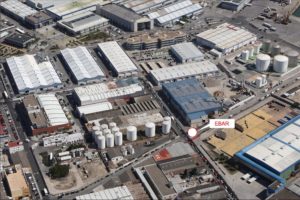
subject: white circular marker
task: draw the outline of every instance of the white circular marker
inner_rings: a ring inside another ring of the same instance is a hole
[[[197,134],[197,130],[194,128],[190,128],[188,131],[188,136],[191,137],[191,138],[196,136]]]

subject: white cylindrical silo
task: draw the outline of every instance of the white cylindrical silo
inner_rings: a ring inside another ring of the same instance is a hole
[[[254,47],[251,47],[249,50],[249,57],[253,57],[254,55]]]
[[[273,70],[278,73],[283,73],[287,72],[288,66],[288,61],[289,61],[287,56],[282,55],[278,55],[274,57]]]
[[[271,59],[269,55],[265,54],[259,54],[256,58],[256,70],[259,72],[264,72],[268,70],[269,68],[270,63]]]
[[[113,127],[111,130],[112,134],[114,134],[118,132],[119,132],[120,129],[117,127]]]
[[[298,61],[299,53],[297,51],[291,50],[289,52],[288,50],[285,54],[289,59],[289,64],[288,66],[292,68],[297,66],[298,65]]]
[[[108,129],[108,125],[106,124],[102,124],[101,127],[102,130]]]
[[[266,84],[267,80],[267,77],[264,73],[262,76],[262,83],[265,84]]]
[[[163,121],[162,126],[162,133],[165,134],[169,134],[171,129],[171,121]]]
[[[265,53],[270,53],[270,52],[272,48],[272,41],[268,39],[264,41],[263,44],[262,48]]]
[[[135,150],[132,146],[128,148],[128,150],[129,154],[134,155],[135,154]]]
[[[98,136],[96,142],[98,149],[105,149],[106,147],[106,141],[104,136],[103,135],[99,135],[101,136]]]
[[[258,55],[260,52],[260,51],[262,44],[259,42],[258,42],[254,44],[254,54]]]
[[[155,124],[151,122],[149,122],[145,124],[145,135],[148,137],[154,137],[155,135]]]
[[[117,126],[118,125],[114,122],[110,122],[109,124],[109,128],[112,129],[112,128]]]
[[[111,134],[107,134],[106,137],[106,146],[109,147],[114,147],[114,135],[110,133]]]
[[[114,136],[115,136],[115,145],[117,146],[121,146],[123,143],[123,134],[120,132],[116,132]]]
[[[164,121],[171,121],[171,117],[167,116],[165,118],[164,116]]]
[[[241,59],[245,61],[248,61],[249,57],[249,51],[247,50],[243,50],[245,51],[242,51],[241,55]]]
[[[94,135],[96,131],[100,131],[100,127],[98,126],[93,126],[91,130],[92,135]]]
[[[128,126],[127,129],[127,136],[126,134],[127,140],[132,141],[138,140],[137,139],[137,128],[134,126]]]
[[[103,135],[111,134],[111,130],[110,129],[106,129],[102,131],[103,133]]]
[[[281,46],[277,44],[273,46],[271,52],[271,54],[273,57],[280,54],[281,52]]]
[[[263,85],[263,78],[261,77],[257,77],[255,81],[255,84],[257,88],[261,88]]]

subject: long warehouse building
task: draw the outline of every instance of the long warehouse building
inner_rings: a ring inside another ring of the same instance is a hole
[[[207,30],[198,34],[196,37],[197,43],[203,46],[205,46],[209,48],[214,49],[224,54],[228,54],[236,50],[249,44],[253,44],[257,39],[256,35],[242,28],[233,25],[228,23],[223,23],[215,28]]]
[[[172,82],[179,79],[184,79],[195,78],[193,77],[200,79],[204,77],[216,76],[219,74],[219,70],[216,65],[211,62],[207,60],[204,61],[189,63],[174,66],[152,70],[150,71],[150,75],[152,79],[155,83],[157,85],[168,82]]]
[[[275,182],[268,187],[269,193],[273,193],[278,191],[284,188],[287,179],[291,176],[293,172],[298,171],[300,166],[300,114],[298,116],[289,121],[285,124],[266,135],[245,148],[236,154],[236,157],[245,165],[259,174]],[[273,187],[275,183],[276,187]]]
[[[91,83],[94,82],[98,82],[101,80],[105,79],[105,75],[96,62],[86,47],[78,46],[80,47],[72,48],[67,48],[63,50],[61,50],[61,54],[63,58],[65,66],[67,67],[67,70],[71,72],[76,83],[81,84]]]
[[[99,43],[98,46],[99,54],[102,59],[107,63],[112,71],[114,76],[123,77],[128,77],[137,74],[137,68],[130,58],[128,56],[116,41],[108,41],[110,42]]]
[[[38,11],[17,0],[5,0],[7,1],[2,1],[0,4],[0,10],[10,16],[17,20],[21,20],[23,22],[25,21],[25,17],[37,13]]]
[[[50,61],[44,61],[40,62],[36,59],[35,55],[24,55],[17,57],[11,57],[6,59],[6,62],[10,71],[10,74],[14,81],[16,85],[17,89],[20,94],[29,93],[33,92],[34,93],[44,90],[50,90],[63,87],[63,85],[57,74]]]
[[[183,63],[195,61],[200,61],[204,59],[204,54],[191,42],[183,42],[185,43],[180,43],[171,46],[171,51],[172,53],[176,58],[179,62]]]

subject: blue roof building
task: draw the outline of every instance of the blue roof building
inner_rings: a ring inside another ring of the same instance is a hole
[[[208,114],[218,112],[221,108],[221,104],[209,93],[205,89],[200,83],[197,79],[193,78],[191,79],[183,80],[175,82],[167,83],[163,84],[162,87],[164,93],[167,98],[184,120],[188,124],[193,124],[197,123],[202,122],[203,119],[207,119]]]

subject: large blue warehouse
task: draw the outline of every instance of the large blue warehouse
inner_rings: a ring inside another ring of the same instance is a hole
[[[187,124],[193,124],[200,123],[204,120],[206,120],[209,114],[217,112],[221,109],[221,104],[209,93],[205,89],[200,83],[197,79],[193,78],[192,79],[188,79],[175,82],[166,83],[162,85],[163,92],[169,101],[176,110]]]
[[[242,150],[235,155],[244,164],[254,171],[263,176],[275,182],[268,187],[268,192],[276,192],[284,187],[286,182],[285,180],[290,177],[293,172],[299,170],[300,166],[300,115],[299,115],[280,127],[272,131],[260,139],[256,141]]]

